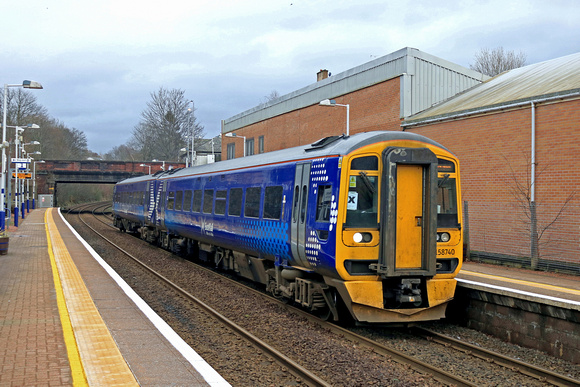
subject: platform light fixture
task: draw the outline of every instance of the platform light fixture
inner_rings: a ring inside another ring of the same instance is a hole
[[[144,164],[140,164],[141,167],[148,167],[149,169],[149,173],[148,173],[150,176],[151,172],[151,165]]]
[[[346,136],[349,136],[350,126],[350,119],[349,115],[350,116],[349,112],[350,108],[349,104],[339,104],[334,100],[327,99],[320,101],[319,105],[322,106],[326,106],[333,107],[337,106],[346,107]]]
[[[0,235],[5,235],[6,229],[5,197],[6,185],[6,149],[9,145],[6,140],[6,131],[7,109],[7,96],[9,87],[21,87],[29,89],[43,89],[42,85],[38,82],[28,80],[24,80],[21,84],[4,84],[3,109],[2,134],[2,142],[0,146],[2,149],[2,155],[0,176],[1,174],[0,183]]]

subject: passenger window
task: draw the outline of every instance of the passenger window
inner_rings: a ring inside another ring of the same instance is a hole
[[[316,222],[330,222],[330,216],[332,196],[332,185],[324,185],[318,187],[317,207],[316,214]]]
[[[183,195],[183,191],[176,191],[175,202],[175,210],[180,211],[182,210]]]
[[[195,190],[194,192],[192,210],[193,212],[197,212],[197,213],[201,212],[202,196],[202,191],[200,190]]]
[[[213,205],[214,190],[212,189],[208,189],[210,190],[204,190],[203,205],[203,212],[208,214],[212,213]]]
[[[167,196],[167,209],[169,210],[173,210],[174,208],[174,203],[175,199],[174,197],[175,193],[172,191],[170,191]]]
[[[260,205],[261,193],[261,187],[252,187],[246,189],[246,194],[244,210],[244,216],[247,217],[259,218]]]
[[[216,190],[215,206],[214,213],[217,215],[224,215],[226,210],[226,205],[227,191],[225,190],[218,190],[217,192]]]
[[[191,211],[192,205],[192,198],[193,194],[192,190],[186,190],[184,193],[184,197],[183,210],[187,212]]]
[[[231,188],[230,191],[228,214],[232,216],[241,216],[242,209],[242,205],[243,189],[241,188]]]
[[[268,219],[274,219],[279,220],[281,217],[283,193],[283,186],[272,186],[265,188],[265,196],[264,203],[263,218]]]

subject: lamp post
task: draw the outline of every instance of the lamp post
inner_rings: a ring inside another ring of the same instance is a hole
[[[28,159],[24,160],[20,158],[20,152],[27,154],[24,150],[24,145],[39,145],[40,143],[36,141],[26,144],[21,143],[21,133],[27,128],[32,128],[36,129],[41,127],[35,124],[28,124],[26,127],[14,126],[15,130],[15,156],[14,160],[15,166],[15,183],[14,194],[15,200],[14,225],[18,228],[18,213],[19,209],[23,220],[25,216],[24,189],[24,182],[19,182],[19,172],[22,168],[25,172],[28,167]],[[25,167],[21,166],[25,163]]]
[[[243,143],[243,155],[245,158],[246,154],[246,137],[244,136],[236,135],[238,134],[231,132],[229,132],[224,135],[225,137],[229,137],[242,138],[244,142]]]
[[[346,107],[346,135],[349,136],[349,120],[350,122],[349,115],[349,104],[338,104],[334,101],[336,100],[325,99],[325,100],[320,101],[319,105],[324,106],[328,106],[333,107],[337,106]]]
[[[33,161],[33,176],[32,174],[33,180],[33,187],[32,204],[32,208],[35,209],[35,200],[37,195],[36,194],[36,163],[45,163],[45,161],[44,160],[41,160],[37,161]]]
[[[191,145],[191,161],[189,165],[194,166],[195,164],[196,155],[194,145],[195,147],[195,140],[194,121],[192,118],[195,110],[194,105],[194,101],[190,100],[192,107],[188,109],[188,128],[190,133]],[[187,160],[189,160],[190,154],[189,152],[190,144],[188,140],[187,147],[188,150],[187,155]],[[186,168],[188,164],[186,161]]]
[[[6,186],[6,149],[8,146],[6,139],[7,102],[7,92],[9,87],[20,87],[32,89],[41,89],[43,88],[41,84],[37,82],[28,80],[24,80],[21,84],[5,84],[4,87],[3,110],[2,137],[2,141],[1,145],[2,151],[0,187],[0,235],[4,235],[6,230],[5,196]]]
[[[26,179],[26,213],[28,214],[30,211],[30,200],[29,196],[30,190],[30,184],[31,176],[28,176],[30,172],[30,168],[29,167],[30,163],[35,159],[32,156],[42,155],[40,151],[35,151],[31,153],[26,153],[28,161],[26,171],[27,175],[25,181]],[[33,142],[22,144],[24,148],[25,145],[40,145],[39,141],[31,141]],[[32,208],[34,209],[34,195],[33,198],[33,204]],[[34,188],[34,181],[33,183],[33,190]]]
[[[147,174],[151,174],[151,165],[141,164],[139,165],[142,167],[148,167],[149,169],[149,173]]]

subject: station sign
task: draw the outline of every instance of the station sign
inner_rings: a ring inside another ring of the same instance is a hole
[[[18,174],[18,179],[31,179],[32,177],[32,173],[23,173],[19,172],[17,175],[14,171],[12,174],[13,179],[14,177],[15,179]]]
[[[32,159],[22,158],[11,158],[11,162],[14,163],[15,163],[15,169],[20,170],[25,170],[28,168],[28,164],[30,164],[31,160]]]

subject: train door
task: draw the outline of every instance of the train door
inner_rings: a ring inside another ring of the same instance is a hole
[[[158,187],[158,191],[156,197],[155,211],[156,215],[156,225],[162,229],[165,229],[165,199],[166,193],[167,181],[160,181]]]
[[[389,147],[383,153],[382,205],[381,226],[381,251],[379,261],[379,273],[388,276],[402,276],[417,275],[428,276],[435,275],[436,267],[436,242],[437,220],[436,206],[437,202],[437,159],[433,152],[426,148],[397,148]]]
[[[155,224],[155,220],[156,206],[155,199],[156,195],[155,194],[155,180],[147,181],[147,188],[146,199],[144,205],[144,215],[146,220],[151,224]]]
[[[309,267],[305,251],[307,210],[311,163],[303,163],[297,164],[296,168],[293,195],[292,220],[291,225],[291,245],[292,255],[296,261],[300,266]]]

